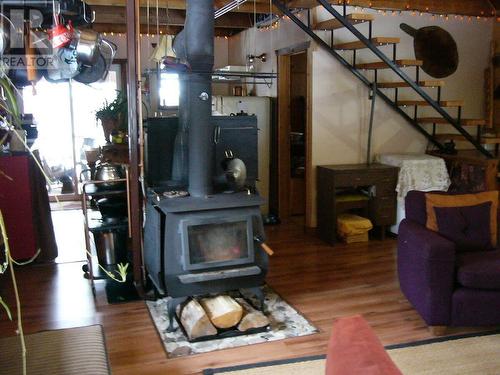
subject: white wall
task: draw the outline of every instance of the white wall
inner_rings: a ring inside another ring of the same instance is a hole
[[[141,67],[142,71],[155,68],[155,63],[149,60],[154,48],[153,48],[152,43],[158,43],[158,37],[154,36],[148,37],[144,35],[141,38]],[[214,40],[214,55],[215,59],[214,64],[214,68],[220,68],[228,65],[228,39],[221,37],[216,37]],[[104,37],[117,45],[117,53],[115,58],[120,59],[127,59],[126,35],[124,34],[118,35],[116,34],[112,36],[108,34]],[[214,95],[228,95],[228,89],[227,85],[215,84],[213,86],[213,91]]]
[[[214,39],[215,68],[219,68],[228,65],[228,40],[222,37],[218,37]],[[152,43],[158,43],[158,37],[154,36],[147,37],[144,34],[141,38],[141,64],[143,69],[154,68],[154,63],[148,60],[153,50]],[[118,47],[116,58],[123,59],[127,59],[126,35],[124,34],[119,35],[115,34],[112,36],[108,34],[104,37],[115,43]]]
[[[370,105],[367,88],[329,54],[313,44],[313,50],[310,54],[312,67],[312,157],[313,171],[310,182],[313,187],[312,227],[316,224],[316,207],[315,166],[325,164],[359,163],[365,160]],[[438,17],[432,21],[429,14],[413,16],[408,12],[404,12],[400,15],[383,16],[378,13],[373,29],[373,36],[394,36],[402,38],[398,50],[398,57],[414,58],[412,38],[399,29],[399,23],[405,22],[417,28],[429,25],[437,25],[449,31],[457,43],[460,62],[457,72],[445,79],[446,86],[442,94],[442,99],[464,99],[466,103],[463,113],[463,117],[483,117],[483,72],[487,63],[492,30],[492,21],[462,21],[451,18],[447,21]],[[248,30],[229,39],[229,65],[244,65],[246,55],[250,53],[267,53],[270,60],[265,63],[256,62],[255,69],[259,71],[276,71],[276,62],[274,50],[294,45],[309,38],[290,20],[280,22],[278,29],[271,31],[262,31]],[[377,103],[375,114],[372,149],[374,154],[393,152],[424,152],[427,144],[425,138],[418,133],[399,115],[379,99]],[[276,96],[276,81],[271,88],[260,86],[256,87],[258,95]],[[336,30],[335,35],[336,43],[354,40],[346,31]],[[358,55],[358,62],[376,60],[370,51]],[[368,31],[367,25],[358,25],[360,31]],[[318,20],[326,19],[322,12],[317,12]],[[346,59],[351,59],[352,53],[345,52]],[[389,55],[391,51],[390,47],[385,47]],[[400,100],[406,96],[401,91]],[[414,76],[414,68],[409,73]],[[422,73],[421,79],[427,77]],[[406,94],[407,98],[414,97]]]

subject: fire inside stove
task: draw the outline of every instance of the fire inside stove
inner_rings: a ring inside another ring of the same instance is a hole
[[[187,229],[188,248],[188,257],[186,267],[188,269],[196,269],[219,266],[229,263],[234,264],[241,264],[252,260],[253,252],[250,251],[252,244],[249,237],[249,224],[248,220],[240,220],[240,221],[221,223],[214,223],[194,225],[189,225]]]

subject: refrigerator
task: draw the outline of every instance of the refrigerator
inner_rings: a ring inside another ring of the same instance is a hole
[[[258,177],[256,185],[261,196],[265,199],[265,203],[261,208],[263,214],[267,215],[269,211],[270,179],[270,167],[271,159],[270,154],[271,132],[272,110],[272,101],[270,97],[238,96],[226,96],[214,95],[212,98],[212,111],[214,116],[221,115],[229,116],[244,113],[251,115],[256,115],[257,119],[258,135]]]

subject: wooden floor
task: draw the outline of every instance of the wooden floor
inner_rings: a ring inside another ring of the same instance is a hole
[[[305,234],[300,222],[266,228],[270,245],[275,249],[275,256],[271,259],[268,283],[320,329],[320,333],[308,336],[174,359],[168,359],[143,301],[109,306],[103,294],[99,293],[97,300],[93,299],[87,280],[82,278],[81,263],[16,267],[20,286],[25,332],[30,333],[42,330],[97,324],[103,324],[113,375],[128,374],[199,374],[204,368],[217,367],[325,353],[331,325],[334,318],[361,313],[374,328],[384,344],[393,344],[431,337],[423,322],[401,293],[398,286],[395,265],[396,240],[392,239],[381,241],[376,240],[363,244],[328,246],[311,234]],[[8,275],[2,275],[0,279],[0,295],[5,298],[10,306],[15,307]],[[15,334],[15,324],[7,321],[2,310],[0,316],[0,336],[10,336]],[[467,331],[463,329],[450,332],[459,333]]]

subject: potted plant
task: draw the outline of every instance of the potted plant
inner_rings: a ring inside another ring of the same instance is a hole
[[[24,143],[25,143],[26,134],[21,125],[21,118],[17,101],[14,91],[15,89],[8,78],[4,77],[0,79],[0,87],[1,91],[0,100],[0,146],[10,142],[10,151],[25,151]]]
[[[126,122],[128,108],[127,97],[119,90],[117,96],[112,102],[105,101],[104,105],[95,113],[96,120],[100,120],[103,130],[105,138],[107,143],[111,143],[111,133],[120,131],[126,134],[127,128],[127,120]]]

